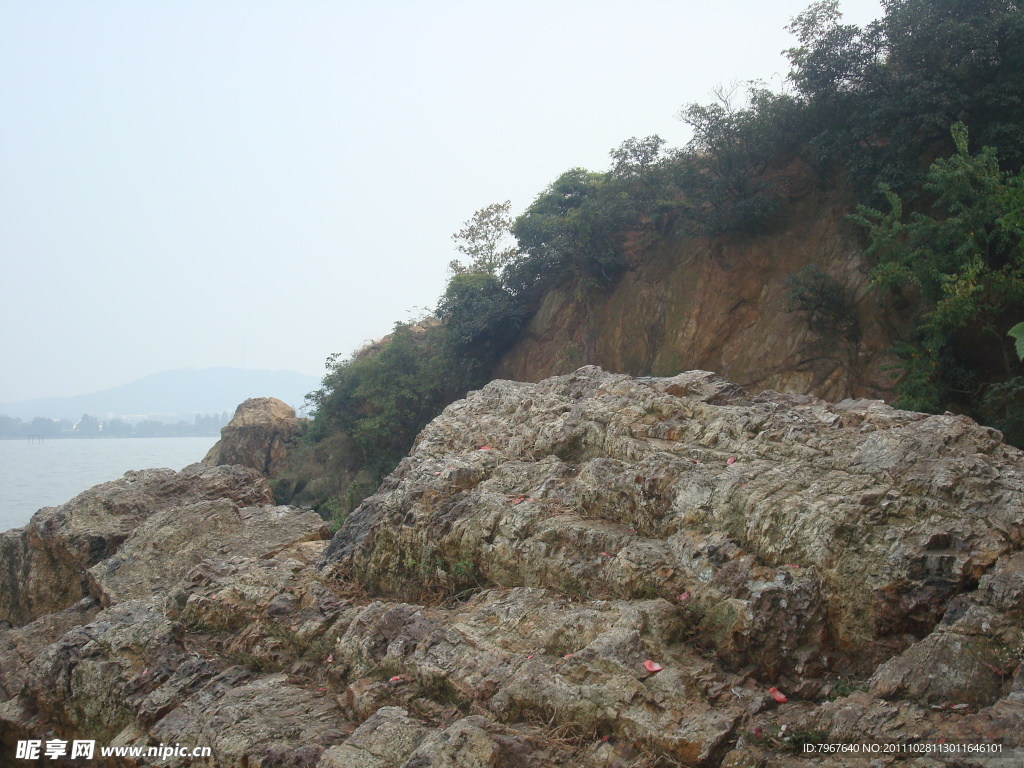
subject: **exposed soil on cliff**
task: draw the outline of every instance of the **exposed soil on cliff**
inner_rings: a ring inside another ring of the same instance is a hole
[[[897,317],[881,308],[877,294],[870,292],[867,276],[870,265],[863,253],[857,229],[847,218],[853,204],[835,193],[822,194],[804,181],[795,190],[784,221],[772,231],[754,236],[737,234],[717,237],[662,237],[650,249],[640,240],[632,248],[634,266],[611,290],[564,288],[548,292],[515,347],[499,362],[494,377],[533,382],[589,364],[633,375],[669,376],[686,369],[712,370],[748,388],[798,392],[835,400],[845,397],[887,398],[894,382],[886,370],[894,361],[888,351],[897,337]],[[856,326],[831,329],[812,322],[808,311],[787,312],[787,277],[814,263],[849,294],[856,317]]]

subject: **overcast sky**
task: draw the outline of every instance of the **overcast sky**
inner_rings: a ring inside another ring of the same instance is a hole
[[[609,151],[629,137],[659,134],[673,147],[685,144],[689,133],[674,116],[685,103],[707,101],[716,84],[760,78],[778,87],[788,67],[780,52],[794,43],[783,27],[810,2],[798,0],[480,2],[177,0],[173,2],[0,0],[0,372],[0,402],[97,391],[167,369],[222,366],[293,370],[320,376],[329,353],[347,353],[436,304],[454,254],[451,236],[477,208],[509,198],[520,213],[547,184],[570,167],[606,170]],[[845,0],[846,21],[863,25],[881,14],[878,0]]]

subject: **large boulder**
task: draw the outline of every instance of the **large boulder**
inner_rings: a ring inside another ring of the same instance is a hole
[[[201,462],[210,466],[224,465],[240,465],[254,469],[263,474],[269,473],[285,454],[287,442],[297,434],[303,420],[297,418],[295,410],[277,398],[252,398],[246,400],[238,406],[232,419],[221,431],[221,438],[209,451]]]

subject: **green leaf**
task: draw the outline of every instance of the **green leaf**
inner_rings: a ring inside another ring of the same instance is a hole
[[[1009,330],[1008,335],[1015,339],[1015,345],[1016,351],[1020,358],[1024,361],[1024,322],[1019,323]]]

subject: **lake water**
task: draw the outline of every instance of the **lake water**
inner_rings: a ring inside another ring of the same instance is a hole
[[[182,438],[56,439],[30,442],[26,440],[0,440],[0,531],[25,525],[40,507],[61,505],[81,492],[97,484],[117,479],[130,470],[165,467],[177,470],[201,460],[216,441],[214,437]]]

